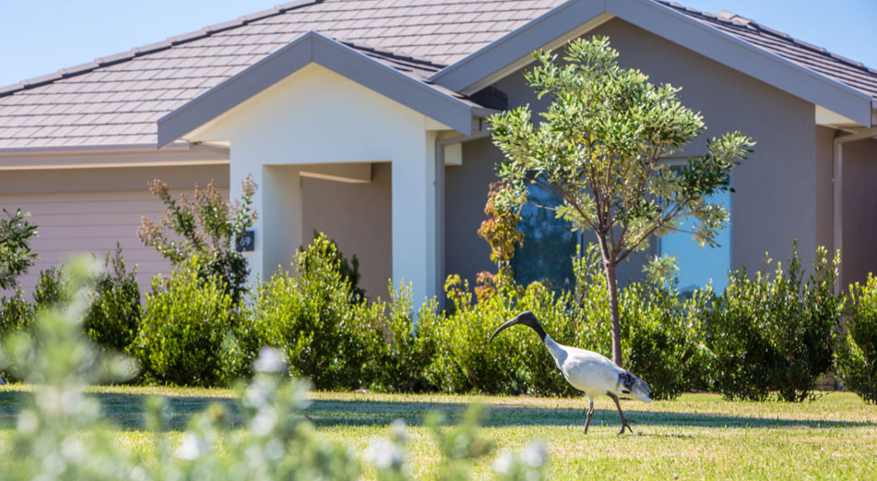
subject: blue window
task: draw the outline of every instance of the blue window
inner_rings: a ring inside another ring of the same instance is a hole
[[[557,219],[552,208],[562,204],[560,197],[539,184],[529,184],[528,204],[521,209],[522,220],[517,227],[525,235],[523,247],[518,248],[514,261],[515,279],[519,284],[526,285],[534,281],[546,282],[552,289],[573,289],[575,283],[572,268],[572,260],[576,254],[576,249],[583,241],[582,234],[572,231],[570,223],[562,219]],[[722,293],[727,285],[727,273],[730,268],[731,235],[729,226],[718,232],[716,239],[717,247],[700,247],[690,232],[694,218],[683,218],[681,227],[685,232],[672,232],[656,241],[656,253],[673,255],[677,260],[680,293],[690,292],[711,282],[715,292]],[[720,192],[708,198],[710,203],[720,203],[730,211],[730,192]]]
[[[515,279],[519,284],[526,285],[534,281],[546,282],[551,289],[574,289],[574,279],[572,267],[572,259],[581,240],[580,233],[571,231],[571,225],[568,221],[556,218],[554,210],[549,210],[544,207],[552,208],[562,204],[562,199],[554,193],[538,184],[530,184],[528,204],[521,209],[522,220],[517,227],[525,236],[523,246],[518,248],[515,258]]]
[[[715,293],[722,293],[727,285],[727,273],[730,268],[731,242],[730,226],[718,232],[716,239],[717,247],[705,246],[701,249],[690,232],[695,219],[689,218],[683,218],[680,228],[689,232],[672,232],[662,237],[658,242],[658,250],[661,255],[668,254],[676,257],[677,261],[680,293],[690,292],[711,282]],[[707,198],[710,203],[720,203],[730,212],[730,192],[721,192]]]

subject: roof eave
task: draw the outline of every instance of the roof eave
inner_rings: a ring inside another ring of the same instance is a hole
[[[159,151],[155,143],[143,144],[115,144],[55,147],[17,148],[0,149],[0,171],[124,167],[202,165],[227,164],[229,159],[228,151],[210,146],[204,146],[180,142],[176,142]]]

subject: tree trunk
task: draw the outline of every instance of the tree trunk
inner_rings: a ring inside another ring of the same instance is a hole
[[[614,264],[604,263],[608,291],[609,293],[612,328],[612,359],[615,364],[622,368],[621,334],[620,329],[620,321],[618,301],[618,295],[616,275],[616,267]]]

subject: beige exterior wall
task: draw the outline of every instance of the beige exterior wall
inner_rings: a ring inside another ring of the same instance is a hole
[[[877,140],[866,140],[843,144],[843,219],[844,223],[843,242],[843,284],[847,285],[853,282],[864,282],[869,272],[877,271],[877,250],[875,240],[877,236]]]
[[[835,129],[817,126],[815,139],[816,159],[815,167],[816,197],[815,240],[817,246],[825,246],[832,254],[835,249],[834,244],[833,185],[833,140],[836,133]]]
[[[664,82],[683,87],[680,97],[684,105],[702,113],[708,130],[687,149],[687,153],[696,155],[706,152],[706,136],[716,136],[738,130],[758,141],[753,154],[734,170],[732,183],[736,190],[732,197],[732,267],[760,267],[766,251],[774,259],[785,259],[790,255],[793,239],[797,238],[800,252],[808,264],[815,250],[816,212],[815,125],[813,105],[621,21],[614,20],[600,27],[595,33],[609,35],[613,45],[620,53],[620,63],[625,66],[637,68],[650,75],[653,82]]]
[[[461,166],[445,167],[446,194],[445,199],[445,271],[447,275],[458,274],[473,285],[478,272],[496,270],[489,258],[490,246],[477,235],[477,230],[486,218],[483,209],[485,205],[490,183],[496,181],[495,166],[501,159],[501,155],[488,138],[463,144],[463,162]]]
[[[373,163],[372,168],[372,180],[368,183],[348,183],[306,177],[302,177],[303,243],[309,245],[313,230],[321,231],[336,241],[341,252],[349,259],[356,255],[360,264],[360,287],[364,288],[369,299],[388,298],[388,282],[392,275],[392,239],[391,210],[392,200],[391,189],[392,173],[390,163]]]
[[[152,275],[169,272],[169,264],[151,249],[144,247],[137,238],[136,231],[144,214],[156,220],[163,211],[161,202],[149,193],[146,183],[158,177],[168,184],[175,196],[184,191],[191,191],[196,182],[205,185],[213,179],[226,195],[228,191],[228,167],[220,165],[199,167],[120,168],[41,171],[9,171],[0,173],[0,207],[12,211],[18,208],[32,213],[31,222],[39,226],[39,237],[33,240],[31,247],[40,257],[35,266],[20,280],[28,299],[41,270],[62,264],[74,252],[94,253],[102,260],[107,250],[114,250],[117,241],[121,244],[128,266],[138,265],[138,281],[143,292],[148,292]]]
[[[732,267],[760,267],[766,251],[776,260],[790,256],[793,239],[797,238],[800,251],[808,265],[817,245],[830,236],[831,207],[815,208],[831,188],[830,161],[821,156],[817,164],[817,141],[821,150],[828,133],[816,130],[813,105],[615,18],[596,29],[592,34],[608,35],[614,48],[620,52],[619,62],[622,66],[639,69],[650,75],[653,82],[682,86],[681,99],[684,105],[703,114],[708,130],[687,149],[688,155],[700,155],[706,152],[706,138],[738,130],[754,138],[758,143],[753,154],[735,169],[732,181],[737,193],[732,195]],[[448,170],[447,265],[449,273],[457,272],[472,280],[476,271],[490,268],[487,246],[474,233],[484,216],[481,212],[489,183],[496,177],[492,166],[502,160],[501,154],[485,140],[465,145],[463,167]],[[542,112],[548,104],[547,97],[540,100],[526,87],[520,70],[493,85],[509,95],[509,107],[529,104],[534,112]],[[640,278],[642,260],[634,259],[619,270],[619,280]]]

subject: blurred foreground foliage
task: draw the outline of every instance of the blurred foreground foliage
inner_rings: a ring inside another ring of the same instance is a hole
[[[151,436],[153,458],[130,451],[114,439],[111,427],[103,421],[99,401],[83,393],[84,384],[122,380],[135,374],[135,364],[120,354],[107,354],[82,334],[82,322],[90,310],[92,285],[100,273],[96,263],[84,258],[72,260],[64,269],[64,300],[39,312],[29,335],[23,332],[7,336],[0,351],[0,360],[34,387],[7,442],[0,444],[0,455],[8,461],[3,480],[194,480],[359,480],[363,467],[354,449],[321,438],[304,415],[309,403],[306,383],[289,379],[284,352],[264,347],[253,365],[254,374],[250,383],[237,388],[243,426],[233,433],[229,412],[221,405],[214,405],[192,417],[179,445],[173,444],[166,434],[170,403],[163,397],[148,398],[145,424]],[[492,442],[481,437],[477,428],[482,408],[471,407],[458,427],[442,428],[440,419],[431,415],[427,421],[432,428],[444,460],[439,479],[451,481],[469,479],[469,462],[492,453]],[[403,481],[413,479],[405,450],[406,433],[403,421],[395,422],[389,439],[375,439],[363,457],[376,466],[380,480]],[[539,480],[545,478],[545,448],[535,443],[518,454],[502,454],[495,465],[498,480]]]

